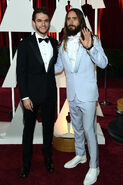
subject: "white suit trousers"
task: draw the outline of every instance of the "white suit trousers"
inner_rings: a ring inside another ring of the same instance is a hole
[[[69,101],[70,113],[72,124],[74,130],[75,138],[75,147],[76,155],[80,155],[81,156],[86,154],[85,147],[85,139],[86,137],[90,158],[90,167],[93,168],[97,168],[99,165],[98,153],[98,149],[97,136],[95,128],[95,119],[96,107],[96,103],[95,101],[85,102],[80,101],[76,96],[73,101]]]

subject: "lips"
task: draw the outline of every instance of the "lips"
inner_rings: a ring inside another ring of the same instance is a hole
[[[40,29],[46,29],[46,27],[40,27]]]
[[[74,28],[75,28],[77,27],[73,25],[69,25],[68,27],[69,29]]]
[[[75,26],[71,25],[67,27],[69,28],[68,29],[72,30],[76,28]]]
[[[67,27],[76,27],[74,25],[70,25]]]

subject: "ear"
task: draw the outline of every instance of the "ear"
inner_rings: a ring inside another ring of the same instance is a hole
[[[35,23],[32,19],[32,24],[35,29]]]

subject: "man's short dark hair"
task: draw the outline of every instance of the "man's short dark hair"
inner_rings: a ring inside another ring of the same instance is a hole
[[[49,18],[50,21],[50,14],[46,8],[47,7],[39,7],[41,8],[36,8],[33,13],[32,16],[32,20],[35,21],[36,15],[37,13],[41,13],[46,14]]]

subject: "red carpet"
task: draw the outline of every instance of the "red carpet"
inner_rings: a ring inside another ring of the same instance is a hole
[[[88,169],[88,162],[82,165],[78,165],[77,167],[68,170],[63,168],[64,163],[69,160],[74,156],[74,153],[66,153],[53,150],[53,158],[55,165],[56,169],[53,175],[48,174],[45,168],[42,154],[41,150],[43,145],[34,145],[34,152],[31,171],[28,179],[24,180],[19,177],[19,174],[22,163],[21,162],[21,145],[0,145],[0,154],[1,158],[0,163],[0,185],[48,185],[82,185],[85,176]],[[99,145],[99,153],[101,173],[100,174],[98,180],[95,185],[123,185],[123,145],[113,140],[110,137],[107,132],[108,125],[110,121],[116,119],[116,113],[115,109],[117,105],[117,101],[119,98],[123,98],[123,79],[119,79],[117,84],[115,80],[110,81],[111,83],[110,87],[107,92],[107,100],[113,104],[109,106],[101,106],[105,117],[98,117],[98,121],[102,127],[105,137],[106,141],[106,145]],[[1,88],[0,91],[0,121],[6,120],[5,121],[9,120],[8,112],[11,108],[11,104],[10,97],[11,92],[9,89],[5,89]],[[99,92],[100,96],[99,101],[104,101],[104,91],[101,85],[102,81],[100,81],[99,86]],[[16,88],[16,106],[19,99],[18,94],[18,90]],[[65,92],[66,91],[62,90],[62,94],[64,98],[62,100],[62,104],[65,97]],[[88,158],[89,160],[89,155]]]
[[[55,165],[56,171],[52,174],[48,174],[48,173],[45,169],[43,158],[41,151],[42,146],[40,145],[34,145],[34,152],[31,171],[30,176],[26,179],[25,180],[21,179],[18,175],[20,173],[21,163],[21,145],[1,145],[0,148],[1,161],[0,164],[0,185],[18,185],[16,184],[23,185],[82,185],[83,183],[84,178],[88,169],[88,162],[84,164],[80,164],[76,167],[72,169],[64,169],[63,167],[64,163],[70,159],[74,156],[74,153],[66,153],[53,150],[53,158]],[[97,185],[122,185],[123,183],[123,145],[120,144],[114,141],[110,138],[109,137],[106,130],[104,130],[105,135],[106,139],[106,145],[99,145],[99,150],[100,164],[101,172],[99,176],[98,181],[94,184]]]

